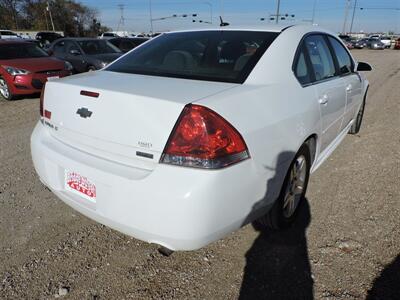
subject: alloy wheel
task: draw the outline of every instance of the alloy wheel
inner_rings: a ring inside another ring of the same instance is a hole
[[[3,78],[0,78],[0,92],[1,94],[5,99],[9,99],[10,95],[10,92],[8,86],[6,82]]]
[[[290,171],[289,179],[287,185],[284,198],[283,209],[283,214],[285,218],[290,218],[294,213],[299,204],[301,199],[303,196],[306,182],[307,170],[307,161],[304,155],[297,157],[297,158]]]

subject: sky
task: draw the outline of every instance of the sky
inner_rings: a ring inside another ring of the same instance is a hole
[[[138,0],[78,0],[82,3],[98,10],[101,23],[115,30],[123,30],[137,32],[149,32],[153,23],[153,32],[184,29],[214,27],[219,25],[219,16],[223,15],[224,21],[234,25],[259,25],[266,23],[275,22],[269,20],[271,14],[276,14],[278,0]],[[314,23],[336,32],[342,32],[345,23],[345,31],[349,31],[351,24],[355,2],[357,2],[353,25],[353,32],[386,32],[391,31],[400,32],[400,0],[280,0],[280,13],[294,15],[294,18],[278,22],[286,24],[301,23],[311,23],[315,3],[315,12]],[[179,16],[160,20],[154,20],[150,23],[150,5],[152,13],[152,20],[177,15]],[[123,5],[124,22],[121,24],[121,11],[118,5]],[[346,5],[349,6],[346,24],[345,19]],[[197,17],[192,17],[191,14],[197,14]],[[190,15],[185,19],[184,14]],[[201,19],[204,23],[198,23]],[[265,17],[265,21],[260,20]]]

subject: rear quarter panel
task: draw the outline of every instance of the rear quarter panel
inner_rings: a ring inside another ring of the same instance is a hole
[[[225,92],[217,96],[203,99],[198,102],[211,108],[228,120],[242,135],[248,147],[256,172],[268,182],[268,188],[273,187],[268,193],[275,198],[279,192],[284,177],[290,164],[300,147],[309,136],[314,134],[319,135],[321,128],[319,106],[316,99],[316,94],[314,86],[302,87],[292,72],[292,65],[298,44],[303,36],[297,33],[287,34],[285,32],[280,35],[266,52],[244,84],[236,88]],[[275,173],[274,178],[268,178],[269,174],[272,169]]]

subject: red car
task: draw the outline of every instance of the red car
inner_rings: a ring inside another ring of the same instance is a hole
[[[45,82],[51,77],[64,77],[71,74],[72,66],[70,63],[49,56],[45,51],[40,48],[33,42],[9,40],[0,40],[0,94],[7,100],[11,100],[20,95],[26,95],[40,92]]]
[[[394,49],[399,50],[400,50],[400,38],[398,38],[395,43]]]

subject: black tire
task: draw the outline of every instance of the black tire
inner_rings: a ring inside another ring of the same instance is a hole
[[[11,92],[9,88],[8,84],[4,78],[0,77],[0,96],[6,100],[10,101],[14,99],[15,97]],[[7,90],[4,90],[5,89]]]
[[[361,126],[363,118],[365,107],[365,96],[363,102],[361,105],[358,113],[356,118],[354,122],[350,128],[348,133],[351,134],[355,134],[359,133]]]
[[[265,215],[256,221],[257,225],[261,225],[262,227],[266,227],[270,229],[277,230],[288,228],[294,221],[298,213],[300,207],[304,201],[309,179],[311,163],[310,152],[308,146],[305,143],[299,150],[291,164],[285,178],[278,198],[269,212]],[[292,171],[298,161],[299,158],[304,158],[306,165],[304,183],[303,188],[301,193],[298,197],[297,203],[292,214],[288,216],[285,215],[285,199],[287,195],[288,187],[290,183]]]

